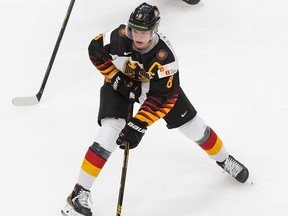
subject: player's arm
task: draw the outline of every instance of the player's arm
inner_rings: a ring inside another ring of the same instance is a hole
[[[100,72],[105,78],[105,82],[110,82],[114,75],[119,72],[119,71],[112,62],[109,53],[109,44],[105,46],[103,46],[103,40],[104,34],[100,34],[100,35],[93,39],[90,44],[88,48],[89,54],[90,59],[93,64]]]
[[[105,34],[101,34],[93,39],[90,44],[88,49],[89,51],[89,56],[91,61],[104,77],[106,82],[110,83],[114,90],[120,93],[123,97],[130,98],[130,92],[134,92],[136,99],[141,93],[141,89],[140,87],[141,83],[132,79],[125,75],[120,71],[119,71],[113,63],[110,57],[110,43],[103,47],[103,41],[105,36],[110,38],[110,34],[106,35]]]

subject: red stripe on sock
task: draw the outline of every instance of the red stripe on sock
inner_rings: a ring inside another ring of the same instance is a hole
[[[206,142],[200,145],[201,148],[205,150],[209,150],[213,148],[213,147],[216,143],[217,137],[216,133],[211,129],[210,132],[210,136]]]
[[[102,168],[106,162],[107,161],[96,154],[90,149],[89,148],[85,156],[85,159],[90,163],[96,167],[102,169]]]

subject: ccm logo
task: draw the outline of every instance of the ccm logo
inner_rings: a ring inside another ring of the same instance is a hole
[[[137,131],[141,133],[145,133],[146,130],[141,128],[140,127],[136,125],[131,122],[130,123],[129,121],[128,126]]]

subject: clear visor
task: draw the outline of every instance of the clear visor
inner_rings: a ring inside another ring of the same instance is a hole
[[[141,32],[143,36],[148,34],[150,38],[150,40],[154,37],[157,31],[156,29],[158,28],[154,28],[153,30],[142,31],[137,29],[134,30],[140,33],[141,35]],[[132,27],[128,25],[126,25],[126,35],[129,39],[133,40],[132,29]]]

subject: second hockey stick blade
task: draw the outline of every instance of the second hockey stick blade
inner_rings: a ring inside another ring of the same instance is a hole
[[[26,106],[35,105],[39,103],[39,98],[38,100],[37,95],[33,96],[27,97],[15,97],[12,101],[13,104],[17,106]]]

